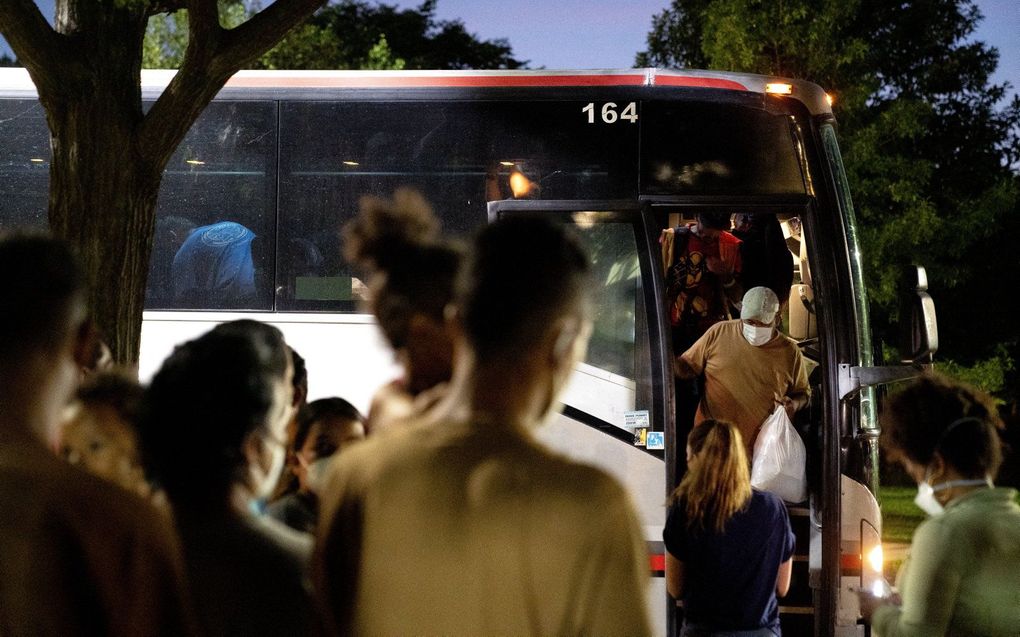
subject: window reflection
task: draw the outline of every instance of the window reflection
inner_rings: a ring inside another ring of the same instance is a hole
[[[276,245],[276,102],[213,102],[198,119],[166,166],[160,191],[146,304],[147,309],[273,309],[273,268]]]
[[[640,272],[633,228],[630,224],[596,222],[596,213],[575,213],[574,217],[578,232],[589,252],[595,281],[593,288],[593,314],[594,324],[586,361],[590,365],[632,380],[636,379],[636,346],[637,308],[643,301]]]

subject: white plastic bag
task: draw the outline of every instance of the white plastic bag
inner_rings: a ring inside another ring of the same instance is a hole
[[[783,405],[778,405],[775,410],[764,422],[757,437],[754,447],[751,477],[751,484],[755,488],[773,493],[787,502],[795,503],[807,500],[806,460],[806,447],[791,422]]]

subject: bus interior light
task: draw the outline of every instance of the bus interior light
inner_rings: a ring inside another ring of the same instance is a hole
[[[765,92],[768,93],[780,95],[791,95],[793,92],[793,86],[788,83],[780,83],[774,82],[772,83],[767,83],[765,87]]]
[[[572,218],[574,222],[579,228],[588,229],[595,227],[598,222],[600,214],[594,211],[580,211],[573,213]]]
[[[499,161],[500,165],[508,167],[512,167],[516,165],[516,163],[512,161]]]
[[[360,164],[359,162],[348,160],[346,160],[341,163],[346,166],[359,166]]]
[[[41,158],[32,158],[31,157],[30,162],[35,163],[45,163],[45,160]]]
[[[192,165],[204,165],[205,163],[204,161],[193,159],[187,159],[189,160],[185,160],[185,163]]]

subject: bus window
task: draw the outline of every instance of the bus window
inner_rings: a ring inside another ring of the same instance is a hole
[[[802,194],[806,192],[805,178],[793,139],[796,125],[792,117],[734,104],[650,102],[644,106],[643,118],[641,191],[646,194],[748,195],[753,194]]]
[[[591,126],[581,111],[585,103],[572,101],[381,102],[290,101],[281,103],[280,251],[277,278],[277,309],[357,312],[355,275],[340,256],[339,231],[357,212],[359,199],[366,194],[389,196],[399,186],[418,188],[435,209],[446,235],[465,236],[485,222],[488,199],[514,199],[513,179],[528,185],[515,196],[525,199],[582,199],[635,197],[638,126]]]
[[[276,102],[215,101],[207,107],[168,162],[160,188],[146,309],[196,309],[273,310],[272,276],[276,243]]]
[[[42,106],[36,99],[2,99],[0,103],[0,194],[0,229],[25,228],[46,229],[47,221],[50,150],[49,133]]]
[[[636,361],[647,358],[647,352],[637,352],[636,326],[639,316],[643,319],[643,296],[639,266],[632,229],[628,223],[600,223],[587,226],[578,225],[579,234],[589,251],[595,280],[593,306],[594,327],[585,363],[632,381],[637,378],[638,368]],[[581,224],[588,222],[581,217]]]

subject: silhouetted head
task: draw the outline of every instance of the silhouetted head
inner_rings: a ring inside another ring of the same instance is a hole
[[[470,254],[458,280],[456,303],[466,337],[478,358],[512,358],[525,352],[554,331],[564,333],[564,345],[569,339],[569,332],[577,333],[589,322],[591,277],[591,267],[585,250],[577,237],[562,225],[537,216],[516,216],[500,220],[484,228],[477,236]]]
[[[0,239],[0,272],[4,278],[4,309],[0,315],[0,369],[11,365],[17,367],[19,359],[36,350],[51,350],[60,346],[67,337],[79,329],[85,320],[86,307],[85,294],[85,281],[76,259],[64,242],[44,236],[25,235]]]
[[[461,259],[461,250],[439,238],[439,225],[429,205],[419,193],[410,189],[397,189],[392,200],[369,196],[362,198],[360,215],[344,228],[344,254],[347,259],[369,273],[370,307],[391,346],[405,362],[410,358],[411,392],[415,393],[449,379],[452,353],[449,338],[444,328],[444,311],[452,298],[455,278]]]
[[[42,236],[15,236],[0,239],[0,274],[4,277],[3,308],[0,312],[0,409],[14,426],[25,428],[46,443],[53,443],[62,409],[75,389],[88,348],[85,280],[76,260],[65,242]]]
[[[936,480],[943,469],[935,465],[947,464],[963,476],[974,478],[995,477],[1002,462],[1001,442],[998,433],[1003,424],[990,397],[978,389],[937,374],[927,374],[888,397],[882,412],[882,443],[892,459],[899,460],[916,481],[920,482],[928,470]]]
[[[283,462],[285,426],[290,414],[293,369],[283,337],[276,328],[256,321],[245,320],[224,324],[178,347],[155,375],[147,391],[141,426],[142,442],[150,467],[172,502],[181,507],[223,504],[234,485],[244,486],[255,496],[265,496],[274,483]]]

